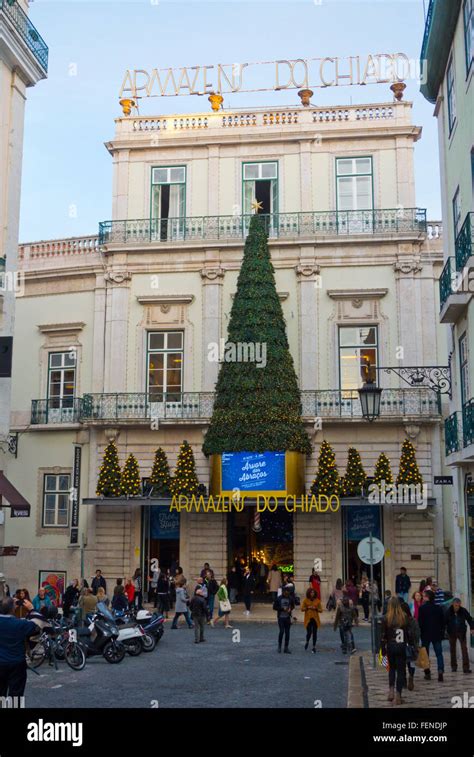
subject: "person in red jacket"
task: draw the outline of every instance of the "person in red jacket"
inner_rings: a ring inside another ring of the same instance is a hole
[[[135,587],[131,579],[132,578],[127,578],[125,584],[125,593],[127,597],[129,604],[132,605],[134,601],[135,593]]]
[[[313,567],[311,575],[309,578],[309,582],[311,587],[315,591],[317,599],[321,600],[321,581],[320,577]]]

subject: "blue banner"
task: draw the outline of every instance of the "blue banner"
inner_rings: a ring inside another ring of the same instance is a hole
[[[381,539],[380,518],[380,510],[378,506],[371,505],[363,506],[349,506],[345,508],[346,518],[346,537],[348,541],[356,541],[358,542],[372,534],[375,538]]]
[[[243,492],[250,491],[286,491],[285,468],[285,452],[267,452],[261,453],[235,452],[222,454],[222,491],[231,491],[236,488]]]
[[[150,516],[150,539],[178,540],[180,531],[179,525],[179,512],[174,511],[170,512],[166,508],[157,506],[152,506]]]

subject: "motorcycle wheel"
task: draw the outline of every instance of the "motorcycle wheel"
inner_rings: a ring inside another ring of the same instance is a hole
[[[37,642],[29,654],[29,663],[30,667],[37,669],[44,661],[48,655],[48,651],[44,642]]]
[[[69,666],[73,669],[78,671],[83,670],[86,664],[86,657],[84,652],[81,646],[77,643],[69,643],[66,647],[64,651],[65,660]]]
[[[145,635],[142,640],[143,647],[143,651],[146,652],[153,652],[156,646],[156,638],[150,634],[145,634]]]
[[[125,648],[123,644],[111,641],[106,644],[103,651],[103,655],[106,660],[111,664],[115,664],[119,663],[124,659],[125,655]]]
[[[125,644],[126,650],[130,656],[137,656],[141,654],[144,648],[144,644],[143,644],[142,640],[137,638],[138,639],[132,639]]]

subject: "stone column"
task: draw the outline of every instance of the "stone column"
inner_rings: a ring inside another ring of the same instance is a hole
[[[108,283],[105,338],[105,361],[104,392],[125,392],[127,388],[126,376],[127,374],[128,316],[130,272],[124,271],[111,271],[105,274],[105,279]]]
[[[223,284],[224,270],[218,266],[206,267],[201,270],[202,284],[202,305],[203,309],[202,320],[202,350],[203,356],[202,361],[202,390],[206,392],[214,391],[219,369],[219,362],[209,362],[209,343],[218,343],[221,336],[220,328],[222,315],[221,296],[221,288]]]
[[[422,357],[423,351],[421,328],[414,328],[414,324],[422,324],[420,277],[416,275],[423,269],[418,257],[411,255],[406,259],[399,259],[394,265],[397,294],[398,321],[399,325],[398,343],[394,348],[403,347],[403,356],[401,357],[395,354],[387,356],[386,364],[391,365],[412,366],[423,365]]]
[[[301,391],[316,389],[318,382],[318,293],[320,289],[320,267],[312,261],[301,261],[296,270],[299,291],[298,295],[300,319],[299,330],[299,371],[300,387]]]
[[[312,191],[311,155],[311,145],[312,141],[308,140],[299,142],[300,152],[300,191],[301,195],[300,204],[300,208],[302,212],[310,212],[313,210]]]
[[[106,308],[106,287],[104,277],[101,273],[96,276],[96,284],[94,294],[93,346],[92,377],[91,391],[94,393],[100,393],[104,392],[104,365],[105,345],[104,341]]]

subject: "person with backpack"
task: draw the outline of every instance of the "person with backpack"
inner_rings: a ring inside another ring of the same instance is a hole
[[[387,613],[382,620],[381,636],[382,654],[388,656],[389,670],[389,693],[387,698],[391,703],[394,699],[397,705],[403,704],[402,691],[406,686],[407,645],[410,641],[408,630],[408,618],[402,607],[399,597],[391,597],[388,602]]]
[[[463,673],[467,674],[471,673],[469,658],[466,641],[467,631],[467,627],[471,628],[469,633],[474,634],[474,621],[466,608],[462,607],[460,598],[455,597],[446,615],[446,628],[450,646],[451,666],[452,672],[457,672],[457,640],[460,643],[462,656]]]
[[[438,674],[438,681],[443,683],[444,677],[444,660],[442,648],[442,641],[444,637],[445,625],[445,619],[443,610],[441,606],[435,604],[435,595],[433,591],[425,589],[423,593],[423,603],[419,609],[418,616],[422,645],[426,648],[427,654],[429,655],[430,644],[432,644],[437,658]],[[425,677],[428,681],[431,677],[431,670],[428,668],[424,670]]]
[[[176,594],[175,615],[172,622],[171,629],[174,630],[178,630],[178,621],[180,616],[184,615],[187,624],[189,628],[194,628],[189,611],[189,596],[186,587],[186,583],[183,579],[178,583],[176,585]],[[207,603],[204,601],[207,609]]]
[[[211,568],[206,572],[205,582],[207,589],[207,603],[208,609],[207,624],[212,625],[213,621],[213,617],[215,601],[215,597],[218,591],[219,587],[218,583],[215,579],[214,572]]]
[[[275,601],[273,605],[273,610],[277,612],[277,618],[279,627],[278,648],[278,652],[281,653],[281,651],[283,636],[285,637],[284,648],[284,653],[289,654],[291,653],[289,649],[290,632],[292,620],[292,612],[295,606],[294,597],[286,586],[284,586],[281,594]]]
[[[354,624],[358,625],[358,619],[356,609],[350,603],[349,597],[345,595],[337,608],[333,627],[335,632],[339,628],[341,643],[341,647],[343,654],[349,653],[353,654],[356,650],[352,629]]]
[[[306,593],[306,596],[301,605],[301,611],[304,612],[304,623],[306,631],[305,651],[308,649],[310,639],[312,635],[312,653],[316,654],[316,646],[318,629],[320,626],[320,614],[323,610],[321,602],[313,588],[309,588]]]

